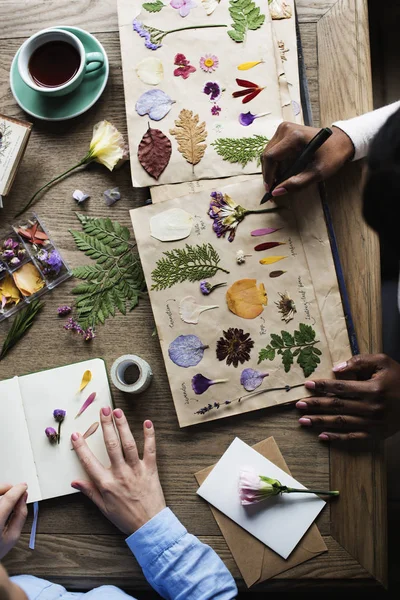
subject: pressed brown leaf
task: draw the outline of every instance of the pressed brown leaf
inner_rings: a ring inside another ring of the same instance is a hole
[[[175,136],[178,143],[178,150],[188,162],[194,166],[200,162],[204,155],[207,145],[203,143],[207,137],[206,125],[205,121],[199,124],[199,115],[193,115],[193,111],[182,109],[177,120],[175,122],[175,128],[170,130],[170,134]]]
[[[172,151],[172,147],[171,142],[167,136],[157,129],[154,129],[149,126],[140,143],[138,149],[138,160],[142,166],[149,175],[157,180],[163,172],[169,163]]]

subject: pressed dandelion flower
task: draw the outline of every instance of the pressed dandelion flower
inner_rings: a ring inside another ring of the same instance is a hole
[[[243,329],[234,328],[229,328],[227,331],[223,331],[223,336],[217,342],[216,352],[217,358],[221,361],[226,360],[226,364],[238,367],[239,363],[243,364],[250,359],[250,354],[251,350],[254,346],[254,342],[250,337],[250,333],[244,333]]]
[[[218,68],[219,64],[219,60],[217,56],[210,54],[206,54],[200,58],[200,66],[202,70],[208,73],[210,73],[214,71]]]
[[[279,292],[280,299],[277,303],[276,301],[275,304],[278,308],[278,310],[282,315],[281,319],[286,323],[288,323],[293,319],[294,315],[297,311],[294,301],[290,297],[287,291],[283,294]]]

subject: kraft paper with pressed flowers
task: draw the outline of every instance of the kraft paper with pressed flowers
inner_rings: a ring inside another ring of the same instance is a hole
[[[251,212],[265,209],[258,204],[264,189],[259,177],[249,181],[205,191],[130,211],[144,270],[156,323],[180,425],[184,426],[296,400],[307,395],[303,384],[306,378],[330,377],[333,361],[349,358],[344,316],[336,320],[336,336],[343,341],[340,353],[331,353],[320,312],[321,302],[316,297],[313,279],[335,280],[331,290],[335,297],[339,297],[333,270],[326,274],[317,269],[311,255],[324,251],[313,242],[313,234],[289,199],[279,202],[280,210],[273,203],[267,203],[267,212]]]
[[[268,3],[260,0],[227,0],[223,2],[208,0],[158,0],[147,2],[120,0],[118,8],[127,117],[131,157],[133,186],[155,185],[260,172],[259,155],[284,117],[280,87],[282,72],[275,59],[275,50],[280,40],[274,37]],[[294,14],[289,19],[294,33]]]

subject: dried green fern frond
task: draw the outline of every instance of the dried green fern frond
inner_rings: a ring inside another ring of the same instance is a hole
[[[219,155],[226,161],[232,163],[239,163],[244,167],[250,162],[257,161],[257,166],[259,166],[261,161],[261,155],[269,140],[266,136],[256,134],[251,137],[237,138],[219,138],[211,144]]]
[[[178,283],[186,281],[193,282],[212,277],[219,271],[230,273],[228,271],[219,266],[220,259],[219,255],[212,245],[210,243],[199,245],[190,245],[186,244],[184,248],[177,248],[169,251],[163,252],[163,257],[157,261],[156,267],[151,274],[153,281],[152,289],[157,290],[167,289]]]
[[[97,323],[104,323],[107,318],[115,315],[117,310],[124,314],[137,306],[141,294],[145,289],[145,281],[138,254],[134,251],[137,244],[131,242],[129,229],[108,218],[95,218],[77,214],[78,219],[82,225],[83,232],[70,230],[78,249],[97,262],[93,265],[82,266],[73,269],[74,277],[85,280],[71,291],[78,297],[75,303],[77,316],[77,320],[82,328],[94,327]]]

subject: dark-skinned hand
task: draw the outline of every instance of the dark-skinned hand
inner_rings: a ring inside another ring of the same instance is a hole
[[[311,161],[304,171],[282,182],[273,190],[272,195],[276,197],[295,192],[312,184],[327,179],[339,170],[354,155],[354,147],[350,138],[340,128],[332,127],[332,134],[316,153],[313,161]],[[319,132],[319,128],[304,126],[288,122],[283,122],[278,127],[274,135],[266,147],[262,155],[262,170],[266,191],[269,191],[279,177],[278,172],[283,170],[281,163],[286,161],[293,162],[312,138]]]
[[[353,356],[349,361],[336,366],[333,370],[340,379],[333,380],[314,380],[305,383],[306,388],[314,393],[314,396],[308,397],[297,402],[296,406],[304,415],[298,420],[302,426],[315,429],[321,441],[341,441],[366,439],[372,436],[385,436],[393,434],[400,429],[400,364],[384,354],[368,355],[369,354]]]

